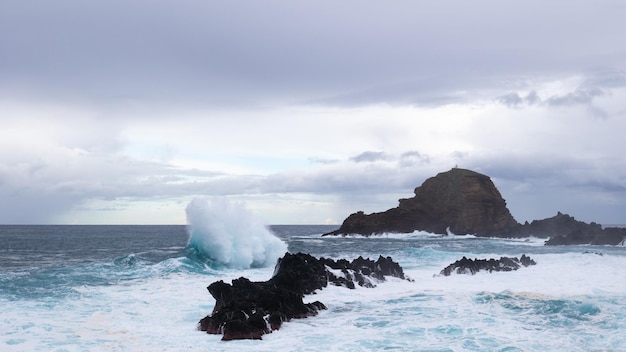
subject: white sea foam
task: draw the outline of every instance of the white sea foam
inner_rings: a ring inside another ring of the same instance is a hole
[[[410,263],[411,258],[398,258],[410,268],[406,272],[415,282],[391,278],[375,287],[350,289],[332,286],[305,297],[306,302],[319,300],[329,307],[318,316],[286,322],[279,330],[264,336],[262,341],[220,341],[221,336],[196,331],[197,321],[213,309],[214,301],[204,287],[216,280],[229,281],[243,275],[254,281],[269,279],[271,268],[241,270],[229,269],[207,275],[184,272],[135,280],[110,286],[98,286],[79,288],[80,297],[54,301],[32,301],[2,302],[3,351],[47,351],[51,350],[132,351],[160,350],[165,351],[201,350],[222,351],[366,351],[388,349],[404,351],[425,350],[448,351],[546,351],[621,350],[626,340],[620,332],[626,329],[626,309],[622,304],[626,290],[622,269],[626,264],[625,256],[572,253],[534,255],[538,265],[513,272],[471,275],[433,276],[436,270]],[[442,260],[436,266],[443,268],[447,263]]]
[[[189,203],[186,209],[190,246],[196,249],[202,254],[215,261],[230,267],[239,268],[245,268],[272,265],[287,251],[287,245],[281,240],[270,232],[260,219],[256,216],[242,203],[231,202],[224,198],[217,198],[210,200],[202,198],[196,198]]]
[[[531,292],[556,297],[566,297],[599,294],[621,294],[626,292],[626,281],[619,278],[623,276],[623,268],[626,264],[626,257],[618,256],[576,253],[549,253],[531,255],[538,265],[521,268],[512,272],[496,272],[492,273],[480,272],[475,275],[452,275],[448,277],[437,276],[438,273],[431,268],[425,267],[405,271],[420,284],[421,289],[433,292],[464,292],[468,293],[485,291],[494,292],[512,291],[517,292]],[[475,255],[481,258],[495,258],[500,257],[495,255]],[[442,269],[450,263],[451,259],[446,262],[441,262],[437,267]]]
[[[416,230],[412,232],[407,233],[403,233],[385,232],[378,234],[374,234],[369,236],[365,236],[357,234],[349,234],[343,235],[343,237],[363,239],[372,238],[374,239],[379,238],[406,239],[461,239],[476,238],[476,235],[466,234],[454,234],[450,232],[447,234],[437,234],[425,231]]]
[[[540,247],[544,246],[547,238],[534,237],[530,237],[520,238],[506,238],[490,237],[490,239],[501,241],[501,243],[505,244],[520,245]]]

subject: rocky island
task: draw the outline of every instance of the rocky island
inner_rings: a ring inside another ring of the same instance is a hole
[[[323,235],[358,235],[369,236],[384,233],[409,233],[415,231],[424,231],[440,234],[472,234],[477,236],[498,237],[527,237],[531,236],[547,238],[546,245],[589,244],[601,244],[616,245],[624,242],[626,235],[626,228],[605,228],[593,222],[589,224],[577,220],[570,216],[559,212],[553,217],[520,224],[515,220],[506,206],[506,202],[488,176],[466,169],[454,168],[428,179],[415,189],[413,198],[399,199],[399,205],[383,212],[366,214],[361,211],[352,214],[346,218],[340,228]]]

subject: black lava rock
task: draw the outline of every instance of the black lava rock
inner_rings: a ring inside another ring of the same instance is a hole
[[[449,276],[453,273],[462,274],[471,274],[473,275],[482,270],[490,272],[497,271],[512,271],[517,270],[522,266],[526,267],[537,263],[534,260],[524,254],[519,258],[502,257],[499,259],[469,259],[465,257],[449,265],[440,272],[440,275]]]
[[[318,301],[307,304],[303,303],[303,296],[325,287],[329,284],[353,288],[357,285],[365,287],[375,287],[377,282],[384,281],[387,275],[408,280],[399,264],[393,261],[391,257],[385,258],[381,256],[375,261],[360,257],[350,262],[346,260],[335,260],[324,258],[316,258],[308,254],[300,253],[294,254],[286,253],[277,263],[273,277],[264,282],[253,282],[243,277],[233,280],[231,285],[220,280],[212,283],[207,288],[216,301],[212,314],[199,321],[199,329],[211,334],[223,334],[222,340],[247,339],[261,339],[263,335],[279,329],[284,322],[294,318],[303,318],[316,315],[319,310],[326,309],[325,305]]]

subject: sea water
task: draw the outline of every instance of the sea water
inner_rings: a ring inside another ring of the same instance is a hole
[[[271,226],[261,231],[255,226],[236,226],[225,230],[219,236],[239,236],[235,239],[202,240],[193,236],[215,236],[214,229],[192,222],[188,226],[0,226],[0,351],[371,351],[384,350],[407,351],[626,351],[626,247],[580,246],[545,247],[541,238],[514,240],[451,235],[443,236],[422,232],[400,235],[388,234],[372,237],[321,237],[322,233],[333,230],[337,226]],[[217,280],[229,281],[242,276],[255,280],[268,280],[273,272],[273,263],[251,260],[249,267],[220,261],[218,257],[235,258],[233,253],[211,254],[210,243],[220,241],[221,251],[247,250],[246,236],[270,258],[276,248],[334,258],[392,256],[414,281],[391,278],[373,288],[329,287],[305,297],[305,301],[321,300],[328,308],[314,317],[292,320],[261,340],[222,341],[220,336],[197,331],[198,320],[210,313],[215,303],[205,287]],[[510,272],[444,276],[437,275],[443,268],[464,256],[471,258],[495,258],[530,255],[537,265]],[[235,210],[231,216],[248,221]],[[258,244],[262,238],[270,245]]]

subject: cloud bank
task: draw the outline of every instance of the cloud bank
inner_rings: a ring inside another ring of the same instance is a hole
[[[400,1],[389,4],[362,1],[268,2],[132,1],[91,2],[64,0],[60,1],[6,2],[0,12],[0,219],[0,223],[185,223],[184,206],[195,196],[222,196],[245,201],[272,223],[336,223],[355,210],[380,211],[393,206],[427,178],[457,165],[491,175],[518,221],[551,216],[560,210],[587,221],[623,224],[626,211],[622,131],[626,130],[626,45],[624,41],[626,7],[612,0],[589,3],[485,0],[469,4]]]

